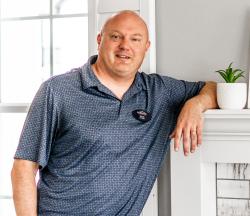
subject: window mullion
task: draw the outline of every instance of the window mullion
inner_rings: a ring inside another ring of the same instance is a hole
[[[29,109],[30,103],[0,103],[0,113],[27,113],[28,109]]]
[[[0,199],[12,199],[12,196],[6,195],[0,195]]]
[[[76,14],[66,14],[52,15],[48,14],[50,15],[44,15],[32,16],[18,17],[2,18],[0,19],[3,21],[12,21],[29,20],[34,20],[49,19],[50,17],[55,18],[65,18],[82,17],[86,17],[89,15],[86,13],[80,13]]]
[[[1,57],[2,53],[1,45],[2,43],[2,31],[1,33],[2,29],[1,24],[2,24],[1,17],[1,9],[0,12],[0,105],[2,101],[1,83],[3,82],[1,82],[1,78],[2,70],[1,71],[2,67],[1,65],[2,61],[2,55]],[[0,1],[0,9],[1,7],[1,0]]]
[[[53,0],[50,0],[50,19],[49,17],[50,23],[50,75],[51,77],[54,73],[53,69],[54,65],[53,49],[53,17],[52,19],[53,15]]]

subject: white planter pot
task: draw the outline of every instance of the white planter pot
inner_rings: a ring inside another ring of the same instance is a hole
[[[218,104],[221,109],[242,109],[245,107],[247,99],[247,84],[245,83],[217,83],[217,100]]]

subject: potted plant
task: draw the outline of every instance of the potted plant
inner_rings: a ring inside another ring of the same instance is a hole
[[[220,74],[221,76],[225,81],[225,83],[217,83],[217,100],[218,104],[221,109],[242,109],[245,107],[247,98],[247,84],[245,83],[236,83],[236,82],[239,78],[244,77],[244,71],[240,69],[236,69],[232,68],[232,66],[233,62],[229,64],[229,66],[224,70],[220,70],[214,71]]]

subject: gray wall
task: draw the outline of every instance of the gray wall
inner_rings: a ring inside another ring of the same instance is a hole
[[[223,81],[214,71],[226,67],[230,62],[234,62],[233,66],[239,67],[245,71],[249,71],[250,57],[250,0],[191,0],[187,1],[181,0],[156,0],[156,32],[157,64],[157,73],[174,77],[179,79],[192,80],[205,80]],[[170,183],[169,174],[169,161],[165,161],[159,180],[159,216],[170,216],[170,192],[169,187]]]
[[[233,61],[236,66],[248,70],[250,58],[249,54],[250,46],[250,0],[191,0],[187,1],[181,0],[156,0],[157,54],[157,72],[163,74],[172,76],[183,79],[192,80],[219,80],[217,75],[212,71],[223,68]]]

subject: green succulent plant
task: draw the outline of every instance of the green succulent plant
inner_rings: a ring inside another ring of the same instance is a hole
[[[235,83],[240,77],[244,77],[243,73],[246,72],[240,69],[236,69],[232,68],[232,66],[233,62],[231,62],[228,67],[224,70],[220,70],[214,71],[220,74],[223,79],[224,79],[226,83]]]

